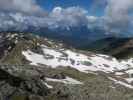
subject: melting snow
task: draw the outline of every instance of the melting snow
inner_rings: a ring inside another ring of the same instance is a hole
[[[125,79],[128,83],[132,83],[133,82],[133,78],[125,78]]]
[[[52,89],[54,87],[48,84],[42,80],[41,81],[46,87],[47,85],[47,88]]]
[[[38,54],[31,51],[30,50],[24,51],[22,53],[27,59],[27,60],[31,61],[31,64],[34,65],[42,64],[50,66],[53,68],[55,68],[59,66],[69,66],[74,68],[78,70],[83,72],[87,72],[88,70],[93,71],[103,71],[107,73],[109,72],[113,72],[117,70],[120,70],[125,69],[125,66],[123,66],[114,58],[110,60],[105,58],[105,57],[109,57],[108,56],[102,55],[96,56],[96,55],[89,57],[83,54],[74,52],[70,50],[59,51],[45,47],[42,48],[42,49],[44,53],[45,54]],[[48,55],[54,56],[52,57],[54,58],[50,59],[45,58],[46,53]],[[84,63],[88,63],[89,64],[84,64]]]
[[[125,73],[121,72],[116,72],[115,75],[123,75]]]
[[[127,83],[120,81],[117,80],[111,77],[108,77],[109,79],[113,81],[117,84],[119,84],[131,89],[133,89],[133,86]]]
[[[56,82],[60,82],[66,84],[81,84],[79,85],[83,84],[83,83],[72,78],[68,77],[65,78],[67,79],[56,79],[50,78],[46,78],[46,81]]]
[[[124,86],[128,88],[133,89],[133,86],[124,82],[120,81],[116,82],[116,83]]]
[[[50,89],[54,88],[53,87],[53,86],[47,84],[47,83],[43,83]]]
[[[25,52],[23,50],[22,54],[26,56],[27,60],[31,61],[31,65],[38,65],[40,63],[41,64],[45,64],[47,62],[43,60],[45,60],[43,56],[43,55],[38,54],[33,52],[29,50]]]
[[[122,79],[125,81],[123,82],[115,79],[110,79],[117,83],[130,88],[133,88],[132,84],[131,86],[130,83],[133,81],[131,74],[133,74],[133,58],[129,59],[130,60],[119,61],[116,59],[112,57],[110,57],[106,55],[102,55],[100,54],[88,56],[82,53],[75,52],[71,50],[67,49],[68,50],[62,49],[58,49],[60,50],[53,49],[46,46],[42,46],[42,49],[43,53],[41,54],[35,53],[30,50],[23,51],[22,53],[26,58],[26,59],[32,63],[29,64],[33,65],[37,65],[41,64],[49,66],[53,68],[55,68],[59,66],[66,67],[68,66],[76,69],[82,72],[83,72],[87,73],[91,71],[94,72],[99,71],[107,73],[111,73],[113,72],[115,77],[120,76],[118,77]],[[53,81],[60,82],[68,84],[75,84],[79,82],[79,84],[81,84],[80,82],[68,77],[65,79],[60,80],[56,79],[53,79],[47,78],[48,81]],[[121,78],[124,76],[122,75],[126,75],[130,78]],[[48,55],[53,57],[49,59],[45,56]],[[128,84],[124,82],[127,81],[130,84]],[[47,85],[48,87],[48,84],[44,84]]]
[[[60,57],[62,54],[59,52],[58,51],[46,48],[42,50],[45,52],[43,53],[47,54],[51,55],[51,54],[57,57]]]
[[[133,69],[126,71],[126,73],[131,74],[133,74]]]

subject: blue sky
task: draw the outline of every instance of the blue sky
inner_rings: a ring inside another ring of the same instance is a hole
[[[106,4],[105,3],[97,2],[96,1],[96,0],[39,0],[37,1],[45,10],[50,11],[54,8],[58,6],[64,8],[75,6],[78,6],[87,10],[89,15],[99,16],[103,16],[104,12],[104,9]],[[98,1],[100,0],[97,0]]]
[[[84,8],[89,9],[90,4],[91,6],[92,0],[83,0],[85,1],[81,0],[38,0],[38,3],[42,5],[44,8],[44,9],[51,10],[56,6],[66,7],[65,8],[67,7],[74,6],[79,6]]]

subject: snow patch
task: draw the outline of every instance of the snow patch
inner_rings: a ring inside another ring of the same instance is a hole
[[[53,86],[47,84],[47,83],[43,83],[50,89],[54,88],[53,87]]]
[[[133,82],[133,78],[125,78],[125,79],[128,83],[132,83]]]
[[[120,81],[117,80],[111,77],[108,77],[109,79],[115,82],[115,84],[119,84],[128,88],[133,89],[133,86],[127,83]]]
[[[65,78],[67,79],[56,79],[50,78],[46,78],[45,77],[46,81],[56,82],[60,82],[66,84],[79,84],[79,85],[83,84],[83,83],[72,78],[68,77]]]
[[[116,73],[114,74],[119,76],[124,74],[126,73],[120,72],[114,72]]]
[[[54,87],[48,84],[42,80],[41,81],[47,88],[52,89]]]
[[[131,74],[133,74],[133,69],[129,70],[127,70],[126,73]]]
[[[133,86],[124,82],[120,81],[116,82],[116,83],[124,86],[128,88],[133,89]]]

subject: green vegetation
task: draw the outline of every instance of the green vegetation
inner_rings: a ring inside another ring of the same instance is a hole
[[[23,95],[14,95],[11,100],[27,100],[29,98],[27,96]]]
[[[72,68],[68,67],[60,67],[53,69],[49,68],[45,68],[45,76],[50,77],[54,77],[54,75],[61,75],[59,74],[63,75],[68,76],[72,78],[76,79],[82,82],[83,81],[85,81],[87,79],[92,78],[96,76],[95,74],[90,74],[84,73]]]

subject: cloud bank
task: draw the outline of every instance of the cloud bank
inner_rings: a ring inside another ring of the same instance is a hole
[[[113,33],[129,32],[129,30],[133,28],[133,24],[132,13],[131,15],[133,8],[133,0],[94,0],[93,4],[92,9],[94,9],[101,6],[105,6],[106,3],[105,12],[105,13],[102,17],[90,16],[89,15],[88,11],[82,8],[78,7],[70,7],[66,8],[56,7],[50,12],[48,13],[42,9],[40,5],[38,3],[37,5],[37,0],[0,0],[0,30],[2,31],[6,31],[10,30],[15,31],[22,31],[30,29],[32,27],[34,28],[32,29],[39,30],[40,28],[44,28],[46,27],[52,29],[61,28],[65,28],[69,29],[69,27],[86,26],[90,29],[97,28],[95,27],[100,28],[105,30],[107,34]]]
[[[28,28],[33,27],[37,30],[38,29],[39,31],[39,28],[47,27],[51,29],[60,28],[66,28],[79,26],[86,25],[88,24],[88,20],[89,20],[87,11],[79,7],[69,7],[65,9],[60,7],[55,7],[52,11],[47,14],[43,14],[46,13],[40,9],[37,9],[36,10],[32,9],[32,7],[36,6],[37,8],[41,8],[37,6],[37,4],[31,2],[31,3],[28,4],[31,5],[31,8],[29,8],[29,10],[20,9],[20,11],[18,11],[12,10],[7,13],[5,13],[5,11],[0,12],[0,29],[3,31],[9,30],[11,29],[24,31],[22,30],[28,30]],[[39,16],[33,15],[35,14],[37,10],[40,11],[41,12]],[[28,13],[29,11],[33,11],[29,13]],[[6,10],[8,10],[7,7]]]

